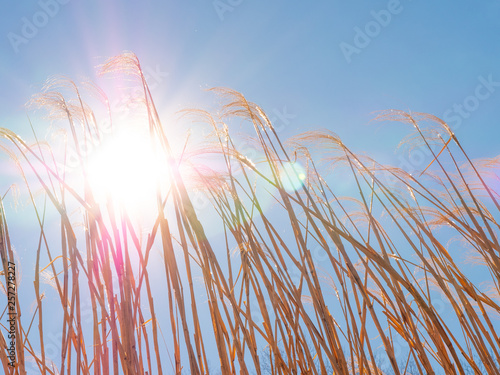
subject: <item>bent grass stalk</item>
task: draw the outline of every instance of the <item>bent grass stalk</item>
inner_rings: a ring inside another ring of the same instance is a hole
[[[185,118],[208,125],[212,139],[196,149],[185,148],[183,156],[174,154],[136,55],[127,53],[107,60],[99,72],[129,75],[143,88],[142,106],[135,110],[143,115],[156,156],[166,160],[170,186],[157,185],[154,223],[144,236],[125,209],[111,201],[97,202],[87,177],[85,152],[78,146],[102,137],[100,125],[76,84],[65,78],[52,79],[31,104],[46,109],[52,118],[66,121],[69,129],[68,143],[74,144],[82,169],[80,186],[67,176],[65,161],[40,142],[30,145],[8,129],[1,129],[2,147],[16,161],[24,178],[39,228],[34,277],[35,310],[31,313],[17,301],[17,367],[8,367],[7,344],[2,334],[0,357],[5,373],[25,374],[30,363],[41,374],[209,374],[439,374],[499,374],[500,353],[498,330],[500,277],[498,230],[498,192],[489,185],[487,175],[473,162],[446,123],[428,114],[383,111],[376,119],[409,124],[416,130],[412,140],[430,150],[433,160],[418,177],[352,152],[335,134],[325,131],[307,132],[282,143],[264,110],[233,89],[212,89],[224,102],[219,113],[196,110],[183,111]],[[481,264],[487,286],[471,280],[449,238],[462,241]],[[243,121],[256,132],[252,143],[260,156],[250,161],[238,147],[239,136],[231,129],[234,120]],[[0,250],[5,273],[7,262],[15,260],[2,199],[0,209]],[[57,356],[47,352],[47,315],[60,315],[61,343]],[[196,183],[212,204],[208,217],[197,209],[189,185]],[[60,235],[57,240],[48,228],[46,210],[52,208],[59,214]],[[334,179],[351,177],[354,188],[350,197],[340,196]],[[95,96],[102,98],[111,119],[109,102],[102,91],[88,84]],[[214,240],[206,220],[216,221],[221,233]],[[160,282],[153,269],[159,258],[164,271]],[[265,207],[260,185],[273,202],[271,209]],[[42,291],[44,280],[54,287],[56,294]],[[43,200],[31,190],[37,184],[43,189]],[[91,308],[88,320],[83,305],[88,297]],[[299,180],[300,188],[289,190],[290,182]],[[433,306],[437,300],[447,308],[443,312]],[[299,178],[298,164],[304,165],[306,173]],[[189,166],[192,176],[188,181],[183,170]],[[497,159],[482,164],[498,167]],[[82,214],[75,220],[75,207]],[[439,133],[448,134],[446,143]],[[30,286],[22,285],[25,294]]]

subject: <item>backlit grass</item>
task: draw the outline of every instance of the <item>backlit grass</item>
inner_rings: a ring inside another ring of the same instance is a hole
[[[101,74],[117,73],[135,81],[144,91],[133,110],[146,137],[138,137],[159,163],[156,178],[148,179],[146,198],[117,177],[105,184],[110,191],[97,193],[90,155],[81,144],[103,144],[108,137],[85,98],[98,99],[111,114],[104,92],[89,84],[78,86],[66,78],[51,79],[41,94],[33,98],[30,106],[43,109],[62,130],[67,146],[78,153],[78,167],[67,168],[67,154],[43,142],[28,143],[6,128],[0,129],[3,150],[21,167],[38,228],[28,236],[37,238],[38,247],[32,250],[34,273],[28,266],[18,287],[16,329],[17,367],[8,367],[7,339],[2,334],[0,356],[5,373],[80,374],[251,374],[499,374],[500,350],[498,333],[500,266],[498,180],[499,159],[472,161],[447,124],[429,114],[382,111],[376,120],[397,122],[409,127],[411,146],[428,150],[432,161],[419,177],[356,154],[331,131],[313,131],[282,141],[263,110],[238,92],[219,88],[211,90],[223,102],[216,113],[193,109],[181,112],[183,122],[204,126],[209,138],[174,148],[166,125],[162,123],[136,56],[128,53],[112,58],[99,68]],[[9,261],[17,263],[4,206],[0,207],[0,249],[5,272]],[[47,349],[47,334],[54,329],[54,317],[61,342],[56,351]],[[148,206],[146,223],[127,204],[141,198],[140,208]],[[138,178],[129,161],[121,166],[132,181]],[[233,124],[243,123],[249,131],[243,135],[234,133]],[[351,181],[349,195],[336,181]],[[8,319],[5,312],[0,321],[5,329]],[[48,212],[58,214],[48,225]],[[111,121],[113,133],[121,124]],[[34,298],[33,306],[21,302]]]

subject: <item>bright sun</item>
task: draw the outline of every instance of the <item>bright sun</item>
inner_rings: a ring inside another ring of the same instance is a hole
[[[114,202],[134,214],[147,209],[155,202],[157,183],[166,184],[167,175],[166,162],[159,157],[155,156],[149,135],[134,131],[129,131],[115,134],[98,146],[90,156],[87,169],[89,182],[95,198],[98,203],[102,203],[111,198]]]

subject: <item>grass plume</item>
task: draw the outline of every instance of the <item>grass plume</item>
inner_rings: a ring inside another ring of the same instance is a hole
[[[9,367],[7,344],[2,334],[0,358],[5,373],[78,374],[209,374],[499,374],[500,353],[498,330],[500,278],[499,211],[498,192],[489,181],[498,180],[498,159],[473,162],[447,124],[435,116],[391,110],[380,113],[376,119],[410,125],[414,132],[406,141],[428,150],[433,160],[418,177],[355,153],[330,131],[309,131],[283,142],[263,109],[234,90],[219,88],[210,90],[224,102],[217,113],[197,109],[183,111],[183,120],[205,124],[210,136],[194,150],[187,146],[181,156],[174,152],[136,55],[127,53],[109,59],[99,69],[100,74],[123,74],[142,90],[137,109],[157,157],[165,161],[168,186],[157,183],[151,227],[144,233],[127,210],[113,203],[113,196],[103,203],[97,200],[88,179],[86,144],[104,137],[101,125],[79,86],[63,76],[49,80],[42,93],[32,99],[31,106],[43,108],[54,121],[64,121],[66,142],[75,149],[81,170],[77,180],[69,177],[67,153],[58,154],[41,142],[30,145],[9,129],[0,129],[2,148],[19,164],[39,228],[32,290],[29,282],[18,287],[23,294],[34,292],[34,309],[30,311],[18,301],[16,326],[17,366]],[[8,262],[16,262],[2,199],[0,203],[0,250],[5,276]],[[57,354],[47,352],[47,315],[59,316],[60,343]],[[472,280],[461,258],[465,247],[483,274],[483,283]],[[236,120],[248,126],[245,144],[252,143],[253,159],[240,146],[242,138],[232,128]],[[103,104],[114,128],[109,102],[103,91],[87,83],[82,86]],[[352,179],[354,188],[350,196],[344,196],[334,181]],[[193,187],[203,192],[209,214],[201,213]],[[57,235],[47,224],[48,212],[56,211],[59,227]],[[215,225],[219,229],[216,236],[209,232]],[[39,185],[43,193],[31,190]],[[162,265],[161,279],[156,265]]]

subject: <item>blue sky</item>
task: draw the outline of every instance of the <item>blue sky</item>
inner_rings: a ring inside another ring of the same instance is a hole
[[[388,1],[328,1],[305,2],[226,0],[221,1],[197,0],[178,2],[86,1],[2,2],[1,42],[2,101],[0,105],[4,126],[22,131],[26,126],[23,105],[48,75],[65,74],[77,80],[80,76],[94,77],[94,66],[108,57],[126,50],[135,52],[145,67],[163,73],[155,93],[158,100],[175,110],[185,106],[200,106],[207,96],[199,89],[217,86],[226,86],[240,91],[270,112],[287,110],[295,118],[287,125],[286,134],[294,134],[308,128],[328,128],[339,134],[353,148],[385,154],[389,158],[394,157],[393,150],[403,132],[393,125],[378,132],[377,126],[367,126],[375,111],[392,108],[432,113],[441,116],[474,93],[481,76],[500,82],[500,16],[500,2],[494,0],[478,2],[466,1],[423,2],[414,0]],[[455,131],[476,156],[495,156],[499,121],[495,110],[500,100],[499,84],[487,99],[468,103],[472,113],[459,114],[461,124]],[[371,33],[367,47],[358,42],[356,30]],[[346,58],[341,47],[343,42],[358,50]],[[27,22],[35,25],[35,33],[26,26]]]
[[[393,124],[382,127],[370,122],[376,111],[391,108],[431,113],[448,120],[472,157],[498,156],[500,84],[500,0],[470,1],[463,0],[426,2],[417,0],[363,1],[312,1],[244,0],[116,1],[41,0],[20,2],[2,2],[0,6],[0,73],[1,77],[0,126],[11,129],[30,139],[30,131],[24,104],[49,75],[63,74],[75,79],[84,76],[95,78],[94,67],[106,59],[125,50],[136,52],[154,87],[153,94],[166,117],[185,107],[203,107],[210,96],[202,90],[219,85],[236,89],[261,106],[280,124],[284,138],[309,129],[326,128],[340,135],[344,142],[357,151],[365,151],[386,163],[422,170],[430,160],[409,164],[394,152],[399,140],[412,129]],[[41,138],[45,135],[44,123],[34,125]],[[0,173],[0,188],[5,188],[5,180]]]

